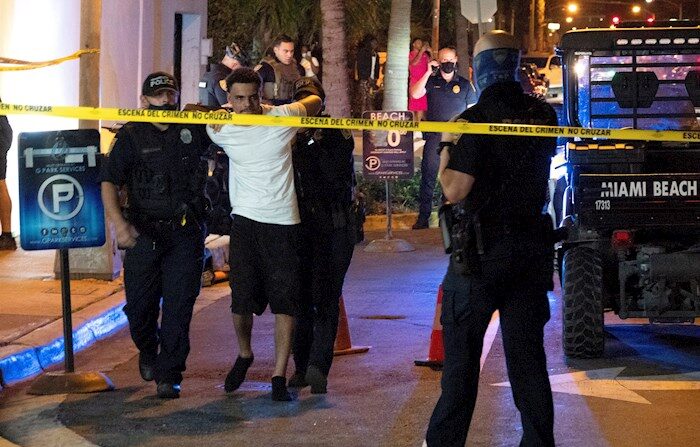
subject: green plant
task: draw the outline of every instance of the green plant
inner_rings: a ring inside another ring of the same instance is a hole
[[[418,170],[411,179],[390,181],[391,195],[391,205],[393,213],[409,213],[418,211],[419,203],[419,194],[421,174]],[[357,191],[363,194],[365,198],[366,215],[379,215],[386,214],[385,182],[380,180],[371,180],[365,179],[361,172],[356,173],[357,181]],[[433,198],[433,205],[440,203],[441,193],[439,183],[436,183]]]

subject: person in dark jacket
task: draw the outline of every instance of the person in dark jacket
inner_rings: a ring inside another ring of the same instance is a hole
[[[118,246],[126,250],[124,265],[124,282],[126,297],[125,313],[128,319],[131,336],[139,352],[139,370],[143,380],[157,382],[157,396],[161,398],[179,398],[182,375],[190,348],[189,330],[194,304],[200,290],[204,256],[205,217],[208,206],[205,191],[208,149],[211,143],[202,125],[131,122],[122,127],[117,134],[102,173],[102,199],[108,216],[115,226]],[[151,110],[177,110],[179,91],[175,80],[169,73],[155,72],[146,77],[142,88],[141,105]],[[119,188],[125,188],[127,199],[122,211]],[[158,326],[162,298],[162,317]]]
[[[484,335],[494,310],[499,311],[507,367],[515,403],[521,415],[522,433],[521,446],[553,446],[553,406],[543,343],[544,327],[550,316],[547,291],[551,290],[553,257],[552,223],[548,216],[541,214],[546,200],[550,161],[556,149],[556,139],[525,136],[465,135],[455,143],[445,134],[440,147],[440,180],[445,197],[452,205],[449,211],[456,221],[452,226],[452,256],[443,284],[444,291],[441,317],[445,353],[441,395],[432,414],[426,436],[426,444],[431,447],[464,447],[476,400]],[[543,99],[525,94],[516,77],[520,56],[519,45],[513,36],[502,31],[493,31],[485,35],[475,44],[474,69],[480,97],[476,104],[462,113],[458,119],[470,122],[545,125],[557,125],[556,113]]]
[[[356,57],[355,76],[356,85],[354,115],[361,116],[363,111],[375,110],[377,105],[375,101],[377,90],[379,87],[380,60],[377,51],[378,41],[373,35],[366,35],[358,49]]]
[[[301,304],[297,317],[293,348],[293,354],[296,370],[289,382],[289,386],[298,387],[310,385],[312,394],[326,393],[328,376],[331,366],[339,316],[339,302],[346,273],[351,261],[355,239],[354,217],[352,206],[354,181],[353,156],[354,143],[351,133],[337,129],[311,129],[299,133],[293,153],[295,184],[301,220],[302,240],[301,248],[302,270]],[[315,78],[305,77],[295,83],[295,100],[300,100],[314,92],[319,92],[324,100],[323,88]]]

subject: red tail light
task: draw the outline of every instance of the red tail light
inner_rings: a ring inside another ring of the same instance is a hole
[[[631,232],[627,230],[617,230],[612,233],[611,243],[614,248],[618,249],[622,249],[627,248],[633,245],[633,236]]]

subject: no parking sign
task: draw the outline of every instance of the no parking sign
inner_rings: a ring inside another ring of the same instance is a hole
[[[62,249],[101,246],[105,243],[105,230],[104,211],[101,199],[99,176],[99,168],[101,159],[99,131],[92,129],[21,133],[18,140],[19,152],[20,234],[21,247],[25,250]]]

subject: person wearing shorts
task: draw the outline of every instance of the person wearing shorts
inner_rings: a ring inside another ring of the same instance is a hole
[[[13,132],[6,115],[0,115],[0,212],[0,225],[2,232],[0,236],[0,250],[16,250],[17,246],[12,234],[11,225],[11,214],[12,204],[6,183],[7,159],[8,152],[12,144],[13,136]]]
[[[272,400],[289,402],[292,398],[287,389],[286,378],[287,363],[291,350],[295,316],[300,298],[300,216],[294,185],[292,158],[292,142],[298,129],[292,127],[243,126],[239,125],[209,125],[207,130],[213,142],[222,147],[229,158],[229,192],[232,209],[232,220],[229,264],[233,322],[240,352],[225,380],[224,388],[228,393],[240,387],[254,358],[251,343],[253,314],[261,315],[268,304],[275,317],[275,365],[272,380]],[[299,101],[279,106],[261,105],[262,80],[259,74],[250,68],[244,67],[233,71],[226,79],[228,97],[233,113],[281,116],[315,116],[323,105],[318,94],[313,94]]]

